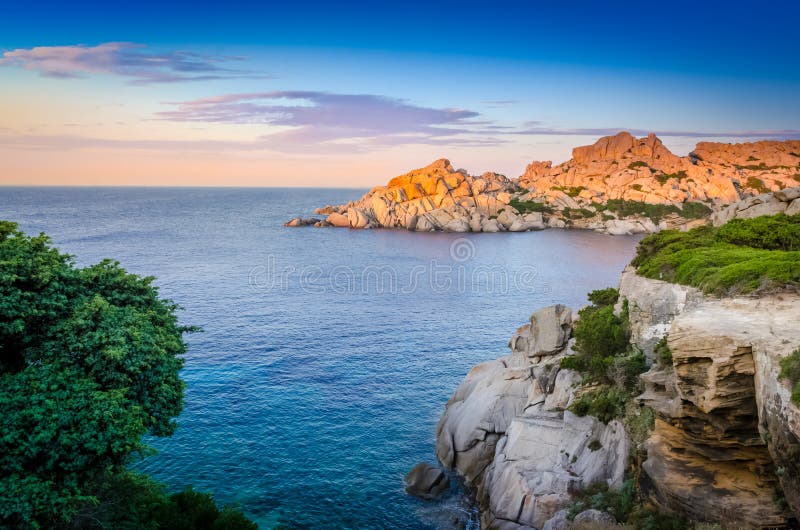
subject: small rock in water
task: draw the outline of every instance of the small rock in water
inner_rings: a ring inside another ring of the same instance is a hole
[[[305,218],[295,217],[283,225],[289,227],[299,227],[313,225],[320,222],[320,219],[314,218]]]
[[[424,462],[420,462],[412,468],[405,478],[406,486],[405,491],[410,494],[425,499],[432,500],[440,498],[445,492],[449,490],[449,479],[443,470]]]

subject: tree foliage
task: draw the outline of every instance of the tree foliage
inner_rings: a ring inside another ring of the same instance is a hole
[[[142,435],[168,436],[174,431],[182,404],[184,384],[178,376],[186,346],[182,334],[192,329],[178,325],[175,303],[160,298],[151,278],[129,274],[113,260],[80,269],[71,258],[52,247],[46,235],[28,236],[19,231],[14,223],[0,220],[0,471],[0,527],[25,528],[91,527],[114,514],[110,497],[127,495],[126,512],[132,521],[129,528],[145,528],[155,523],[153,519],[138,517],[158,504],[162,513],[169,505],[161,488],[145,477],[137,478],[124,469],[132,458],[147,452]],[[99,526],[124,528],[124,523]]]

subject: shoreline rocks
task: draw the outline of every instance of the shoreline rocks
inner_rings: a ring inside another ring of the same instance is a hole
[[[515,333],[510,342],[511,354],[476,366],[471,370],[448,403],[437,428],[437,456],[444,466],[455,470],[474,491],[481,510],[483,528],[541,528],[571,501],[573,493],[593,483],[603,481],[613,487],[621,487],[630,446],[624,427],[617,420],[605,425],[592,417],[578,417],[566,410],[574,398],[580,378],[576,372],[560,369],[560,359],[575,353],[571,349],[572,310],[557,304],[539,310]]]
[[[286,226],[329,226],[359,229],[389,228],[423,232],[520,232],[556,228],[588,229],[615,235],[646,234],[669,228],[688,229],[710,221],[723,222],[733,216],[762,215],[766,212],[800,213],[800,192],[786,190],[800,183],[800,141],[723,144],[701,142],[688,157],[676,156],[653,134],[637,139],[625,131],[616,135],[602,138],[594,144],[575,148],[571,160],[555,166],[550,162],[532,162],[521,177],[513,179],[491,172],[474,177],[462,169],[455,170],[447,159],[440,159],[427,166],[391,179],[386,186],[375,187],[358,200],[343,205],[318,207],[314,212],[326,219],[292,219]],[[660,213],[620,215],[619,201],[669,207]],[[735,210],[728,206],[742,199],[753,201]],[[683,209],[691,204],[692,213]],[[764,192],[775,193],[765,199]]]

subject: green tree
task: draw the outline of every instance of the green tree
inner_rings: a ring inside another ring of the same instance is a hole
[[[125,465],[148,450],[141,440],[143,435],[168,436],[176,429],[175,417],[181,412],[184,384],[178,376],[186,349],[183,334],[194,329],[178,325],[175,303],[160,298],[151,278],[129,274],[113,260],[80,269],[70,256],[57,252],[45,235],[28,236],[19,231],[15,223],[0,220],[0,527],[29,528],[73,526],[82,527],[159,528],[158,517],[189,517],[176,500],[167,498],[159,484],[125,470]],[[128,495],[128,508],[122,517],[109,499]],[[214,504],[213,517],[196,516],[211,525],[220,514]],[[237,518],[226,509],[222,512],[231,522]],[[213,528],[246,528],[229,524]]]

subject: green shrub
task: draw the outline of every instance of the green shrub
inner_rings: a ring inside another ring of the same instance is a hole
[[[649,167],[649,166],[646,162],[642,161],[634,161],[636,162],[632,162],[628,165],[628,169],[636,169],[642,167]]]
[[[748,161],[759,161],[759,159],[755,157],[751,156],[749,156],[747,160]]]
[[[617,521],[637,530],[684,530],[693,526],[688,521],[679,517],[659,512],[648,506],[638,497],[634,480],[628,478],[619,490],[612,490],[605,482],[599,482],[588,486],[584,491],[580,492],[568,507],[567,518],[572,521],[581,511],[594,509],[610,513]]]
[[[641,192],[643,188],[642,185],[637,183],[638,184],[634,184],[631,186],[633,190],[639,191]]]
[[[582,186],[578,186],[576,187],[570,187],[565,190],[565,193],[569,196],[573,198],[577,197],[581,192],[587,189],[586,187]]]
[[[700,202],[684,202],[679,213],[680,216],[687,219],[699,219],[705,217],[711,213],[711,209],[707,205]]]
[[[800,215],[790,216],[780,214],[773,216],[763,216],[750,219],[734,219],[719,228],[717,232],[717,240],[740,246],[771,250],[783,250],[787,251],[800,250]]]
[[[655,176],[661,185],[666,184],[669,179],[673,179],[680,180],[687,178],[688,176],[685,170],[681,170],[674,173],[666,174],[668,173],[662,173]]]
[[[770,191],[770,189],[766,187],[764,181],[756,177],[751,176],[747,179],[746,183],[746,187],[751,188],[755,190],[760,193],[766,193]]]
[[[521,214],[536,212],[547,213],[552,213],[554,209],[546,204],[534,201],[521,201],[516,198],[509,200],[509,205]]]
[[[569,410],[574,414],[581,417],[589,415],[595,417],[604,423],[608,423],[615,419],[624,417],[627,403],[630,398],[630,394],[625,390],[621,388],[609,386],[601,386],[600,388],[587,392],[577,399],[570,405]]]
[[[788,379],[792,387],[792,400],[796,405],[800,406],[800,347],[792,353],[792,354],[781,361],[781,368],[780,377],[784,379]]]
[[[602,443],[598,440],[597,439],[593,439],[588,445],[587,447],[590,451],[594,452],[599,450],[603,448],[603,447]]]
[[[657,223],[666,216],[672,214],[676,214],[688,219],[702,218],[708,215],[711,211],[707,206],[699,202],[686,202],[682,204],[682,208],[671,204],[651,204],[639,201],[632,201],[620,199],[610,199],[604,204],[595,204],[597,211],[611,211],[616,213],[621,217],[625,217],[638,215],[650,218],[653,222]]]
[[[637,254],[632,263],[642,276],[694,286],[706,292],[719,294],[751,292],[760,289],[780,289],[800,283],[800,250],[778,250],[772,248],[795,248],[798,216],[777,215],[770,218],[761,217],[739,220],[719,228],[704,226],[685,232],[668,230],[643,238],[637,249]]]
[[[579,493],[574,501],[568,507],[568,518],[571,520],[582,511],[593,509],[610,512],[618,521],[625,522],[636,506],[636,492],[634,480],[630,479],[625,481],[619,490],[613,490],[604,482],[593,483]]]
[[[608,357],[624,352],[627,348],[628,338],[620,318],[614,314],[613,307],[609,306],[589,306],[579,311],[579,319],[574,328],[573,334],[576,340],[575,347],[576,351],[585,355]]]
[[[619,293],[618,289],[609,287],[609,288],[595,290],[590,292],[587,296],[589,301],[596,306],[612,306],[617,303],[619,297]]]
[[[664,366],[672,366],[672,353],[668,345],[666,335],[659,340],[654,349],[654,354],[657,361],[659,365]]]

